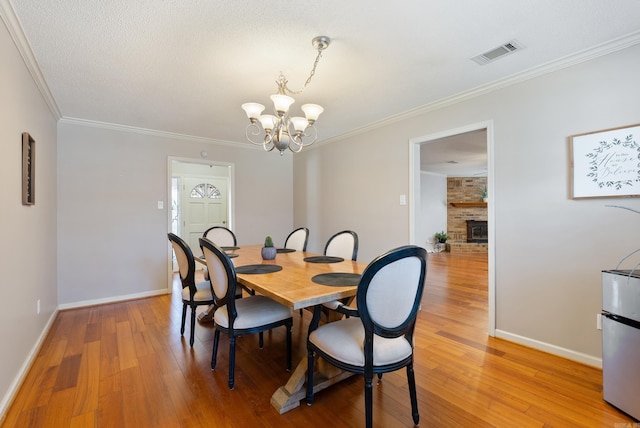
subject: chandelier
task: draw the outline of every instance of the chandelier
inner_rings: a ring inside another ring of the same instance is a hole
[[[287,148],[295,153],[301,152],[302,148],[313,144],[317,138],[317,132],[314,125],[319,116],[324,110],[321,106],[314,104],[303,104],[301,108],[306,117],[289,117],[289,108],[295,101],[289,94],[294,95],[302,93],[309,83],[314,75],[323,50],[329,46],[331,38],[324,36],[319,36],[312,39],[312,44],[318,52],[312,69],[302,89],[294,91],[287,87],[287,78],[281,73],[276,83],[278,87],[278,93],[271,96],[275,115],[267,114],[263,115],[264,105],[257,103],[246,103],[241,106],[245,111],[250,122],[246,129],[246,137],[251,143],[262,146],[265,151],[279,150],[281,156]]]

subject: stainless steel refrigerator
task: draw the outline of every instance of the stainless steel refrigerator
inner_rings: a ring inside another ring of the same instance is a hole
[[[604,400],[636,419],[640,421],[640,272],[632,272],[628,270],[607,270],[602,272],[603,309],[602,314],[603,370],[603,380]]]

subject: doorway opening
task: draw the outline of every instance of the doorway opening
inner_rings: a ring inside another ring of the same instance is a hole
[[[458,136],[476,134],[481,131],[483,138],[482,144],[484,148],[483,161],[486,167],[486,178],[489,201],[487,205],[487,231],[488,259],[488,315],[488,332],[489,336],[495,336],[496,321],[495,310],[495,220],[494,203],[496,199],[493,191],[494,187],[493,172],[493,121],[487,121],[428,135],[412,138],[409,142],[409,189],[410,197],[409,224],[410,242],[414,244],[424,246],[432,231],[424,229],[424,210],[431,210],[433,206],[438,205],[427,200],[430,195],[423,192],[431,191],[434,179],[422,180],[425,175],[430,178],[434,175],[441,178],[442,182],[447,182],[446,175],[443,171],[435,173],[421,170],[421,148]],[[440,199],[444,195],[444,203],[441,203],[441,210],[446,212],[446,189],[439,194]],[[441,155],[446,152],[442,150]],[[427,189],[422,189],[423,185]]]
[[[199,239],[207,229],[213,226],[223,226],[232,230],[234,222],[234,175],[233,164],[194,159],[170,158],[168,167],[169,173],[169,198],[172,207],[169,211],[168,230],[184,239],[190,247],[195,257],[200,255]],[[178,269],[170,248],[170,273]]]

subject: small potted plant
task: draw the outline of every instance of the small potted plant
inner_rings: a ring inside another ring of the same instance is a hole
[[[440,231],[442,232],[439,232],[434,235],[437,242],[434,248],[435,252],[441,252],[445,250],[446,248],[446,242],[448,238],[448,234],[444,231]]]
[[[446,243],[448,236],[446,232],[444,231],[442,231],[435,234],[435,239],[436,239],[438,243]]]
[[[277,252],[276,248],[274,246],[271,236],[266,236],[264,244],[264,246],[261,251],[262,258],[265,260],[271,260],[275,259]]]
[[[479,194],[482,199],[483,202],[487,202],[488,200],[488,191],[486,186],[485,186],[480,190]]]

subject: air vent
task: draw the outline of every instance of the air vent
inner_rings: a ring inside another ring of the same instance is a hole
[[[496,48],[475,57],[471,58],[474,62],[483,65],[516,51],[522,49],[521,45],[514,41],[510,41]]]

